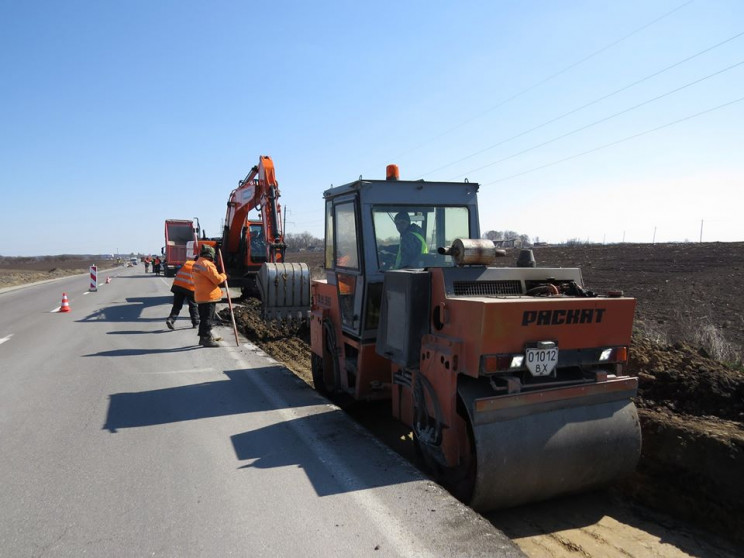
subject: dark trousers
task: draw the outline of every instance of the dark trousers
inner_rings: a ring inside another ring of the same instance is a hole
[[[169,317],[173,322],[177,318],[183,306],[185,300],[188,304],[189,315],[191,319],[192,325],[197,325],[200,321],[199,315],[196,303],[194,301],[193,293],[188,295],[181,292],[174,292],[173,305]]]
[[[198,303],[198,311],[200,319],[198,333],[200,338],[211,337],[211,332],[216,310],[216,302],[210,302],[206,303]]]

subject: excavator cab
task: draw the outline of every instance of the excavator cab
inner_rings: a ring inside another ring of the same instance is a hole
[[[248,222],[249,242],[248,258],[251,263],[260,265],[261,264],[268,261],[267,246],[266,240],[264,232],[264,227],[262,222]]]

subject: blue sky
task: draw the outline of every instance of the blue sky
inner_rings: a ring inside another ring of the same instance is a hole
[[[157,252],[163,244],[163,219],[198,217],[208,235],[220,235],[228,195],[263,154],[273,157],[289,232],[323,235],[323,190],[360,177],[382,178],[387,163],[398,163],[402,178],[480,182],[481,230],[511,230],[552,243],[575,239],[597,242],[698,241],[718,241],[743,241],[742,208],[744,197],[744,3],[739,0],[547,1],[536,0],[323,2],[283,1],[0,1],[0,183],[5,207],[0,256],[70,253]]]

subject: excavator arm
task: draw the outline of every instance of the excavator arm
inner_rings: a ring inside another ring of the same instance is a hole
[[[281,262],[284,256],[285,246],[281,226],[281,207],[278,201],[280,195],[278,186],[275,176],[274,164],[269,156],[260,156],[258,165],[254,166],[247,175],[231,193],[228,201],[223,239],[223,245],[229,254],[237,254],[240,250],[242,237],[245,233],[246,219],[251,210],[256,209],[261,216],[266,244],[266,257],[268,262]]]

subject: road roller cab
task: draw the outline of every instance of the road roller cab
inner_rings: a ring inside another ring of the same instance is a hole
[[[495,258],[506,254],[480,238],[476,183],[398,181],[396,169],[389,169],[387,180],[360,180],[325,191],[325,278],[312,282],[311,332],[313,380],[319,392],[345,394],[359,400],[390,399],[392,414],[411,428],[418,452],[432,473],[459,497],[480,510],[501,508],[600,486],[634,470],[640,454],[640,426],[631,398],[637,391],[637,379],[624,375],[636,301],[617,292],[599,295],[585,289],[579,269],[537,268],[531,254],[522,252],[515,267],[492,267]]]

